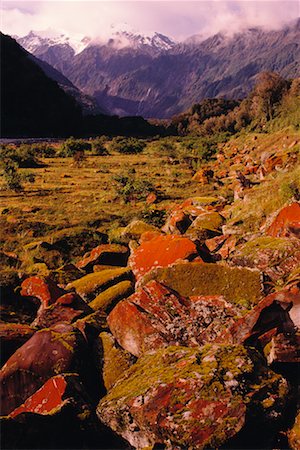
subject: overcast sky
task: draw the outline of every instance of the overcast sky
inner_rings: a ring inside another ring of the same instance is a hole
[[[145,33],[152,31],[157,31],[170,36],[177,40],[182,40],[194,34],[210,35],[223,30],[229,30],[233,32],[242,28],[254,26],[263,26],[271,29],[280,27],[284,23],[291,21],[299,17],[299,1],[286,1],[282,0],[264,1],[229,1],[225,0],[195,1],[176,1],[172,0],[160,1],[143,1],[139,0],[131,1],[122,0],[116,1],[76,1],[72,0],[56,1],[21,1],[1,0],[1,30],[7,34],[23,36],[31,30],[45,30],[49,28],[69,34],[70,36],[80,34],[92,37],[107,37],[111,32],[109,27],[113,24],[127,23],[129,27]]]

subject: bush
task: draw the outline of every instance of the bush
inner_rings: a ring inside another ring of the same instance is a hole
[[[91,150],[92,147],[91,144],[83,140],[79,139],[75,139],[71,137],[72,138],[70,138],[63,142],[62,146],[59,152],[59,156],[64,157],[69,157],[73,156],[76,152],[81,151],[86,151]]]
[[[129,154],[136,154],[141,153],[144,149],[146,145],[145,142],[135,138],[127,138],[129,139],[117,137],[113,139],[110,144],[110,148],[112,151],[116,151],[120,153]]]
[[[128,174],[122,174],[116,175],[112,177],[114,182],[116,182],[116,191],[119,196],[123,198],[126,203],[130,201],[137,200],[145,200],[150,193],[154,193],[158,194],[158,192],[151,182],[144,180],[136,179],[134,175]]]
[[[108,155],[109,154],[105,144],[106,144],[107,140],[107,137],[103,136],[96,139],[92,142],[92,150],[95,155],[100,156]]]
[[[142,211],[140,215],[142,220],[158,228],[160,228],[164,225],[167,215],[166,210],[158,209],[157,208],[152,206],[153,207],[148,207]]]
[[[32,152],[35,155],[44,158],[52,158],[56,156],[56,151],[54,147],[47,143],[41,143],[39,144],[34,144],[31,146]]]
[[[43,166],[38,160],[35,155],[34,150],[30,145],[22,145],[18,147],[10,146],[2,146],[1,151],[0,158],[5,160],[10,159],[14,163],[15,163],[17,168],[35,168]]]
[[[77,150],[73,155],[73,161],[75,166],[77,167],[81,167],[86,158],[85,154],[83,150]]]
[[[19,173],[18,172],[18,167],[17,163],[10,158],[1,158],[0,164],[2,175],[5,181],[6,185],[7,188],[12,190],[16,192],[21,192],[23,189],[21,182],[21,177]]]

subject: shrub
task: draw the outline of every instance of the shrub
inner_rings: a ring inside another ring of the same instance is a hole
[[[146,145],[145,142],[135,138],[127,138],[129,139],[117,137],[113,139],[110,144],[110,148],[112,151],[116,151],[120,153],[129,154],[136,154],[141,153],[144,149]]]
[[[143,210],[140,215],[142,220],[146,221],[145,222],[157,227],[157,228],[161,228],[164,224],[167,216],[166,210],[158,209],[157,208],[152,206],[153,207],[148,207]]]
[[[2,158],[0,162],[1,172],[6,184],[6,187],[16,192],[21,192],[23,189],[21,182],[21,177],[19,173],[18,172],[18,167],[17,163],[10,158]]]
[[[63,142],[62,146],[59,152],[59,156],[64,157],[68,157],[73,156],[76,152],[81,151],[86,151],[91,150],[91,144],[83,140],[79,139],[75,139],[72,137]]]
[[[41,143],[39,144],[33,144],[31,147],[33,154],[40,157],[47,158],[52,158],[56,156],[56,151],[54,147],[47,143]]]
[[[105,144],[106,144],[107,140],[107,137],[103,136],[100,137],[92,141],[92,149],[93,153],[99,156],[109,155],[107,154],[109,154]]]
[[[122,174],[116,175],[112,177],[114,182],[116,182],[116,192],[126,203],[133,200],[145,200],[148,195],[153,192],[157,194],[158,192],[151,182],[147,180],[143,180],[137,179],[134,175],[128,174]]]
[[[21,168],[32,168],[41,167],[42,165],[37,159],[33,149],[30,145],[22,145],[18,147],[10,146],[5,146],[1,147],[1,154],[0,158],[5,160],[9,159],[16,164],[16,167]]]

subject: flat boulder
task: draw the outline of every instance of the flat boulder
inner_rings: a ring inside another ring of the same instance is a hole
[[[170,347],[146,354],[137,361],[112,388],[100,402],[97,409],[98,418],[136,448],[152,447],[156,444],[166,445],[170,448],[217,448],[234,436],[250,421],[258,424],[262,420],[273,423],[281,417],[287,391],[287,383],[283,378],[266,367],[263,359],[255,350],[236,345],[207,345],[201,348]]]
[[[161,234],[160,230],[154,226],[143,221],[139,220],[134,220],[125,227],[121,234],[121,238],[126,240],[128,241],[133,239],[135,240],[139,240],[142,234],[148,232],[152,233]]]
[[[262,298],[262,291],[261,274],[258,270],[239,267],[233,267],[223,264],[216,264],[191,262],[189,263],[179,263],[168,267],[158,268],[154,269],[141,279],[139,285],[143,286],[149,281],[153,279],[165,285],[179,293],[181,295],[187,297],[202,295],[208,296],[215,295],[222,295],[228,302],[239,306],[243,309],[253,307]]]
[[[143,242],[137,249],[133,251],[129,259],[129,264],[138,282],[141,278],[146,274],[153,269],[159,267],[166,267],[180,260],[189,260],[195,258],[198,254],[196,245],[188,238],[175,235],[160,235],[149,241]]]

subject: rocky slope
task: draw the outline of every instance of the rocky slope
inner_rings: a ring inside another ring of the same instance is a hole
[[[1,379],[3,396],[1,404],[3,448],[83,448],[171,448],[276,448],[297,450],[299,441],[299,430],[297,414],[297,366],[300,362],[299,351],[300,261],[299,143],[286,134],[280,141],[276,135],[253,137],[250,143],[242,136],[221,145],[209,173],[205,167],[196,173],[195,181],[208,193],[171,205],[165,224],[160,229],[141,221],[135,221],[109,235],[93,229],[63,231],[34,241],[12,254],[1,252],[2,320],[0,327],[3,340]],[[226,199],[217,193],[221,186],[233,191],[234,199]]]
[[[144,117],[165,118],[184,111],[192,104],[200,101],[205,98],[224,97],[238,99],[245,96],[254,85],[256,75],[263,70],[275,71],[287,78],[299,76],[299,61],[300,19],[279,31],[266,31],[256,28],[250,29],[230,37],[221,33],[202,41],[196,38],[188,40],[184,43],[176,44],[166,37],[157,33],[149,37],[127,32],[120,32],[114,35],[108,43],[86,42],[89,44],[77,54],[70,44],[41,40],[33,45],[32,40],[38,37],[31,35],[18,39],[20,44],[29,49],[37,56],[55,67],[71,80],[78,88],[95,97],[101,105],[114,113],[125,115],[140,115]]]

